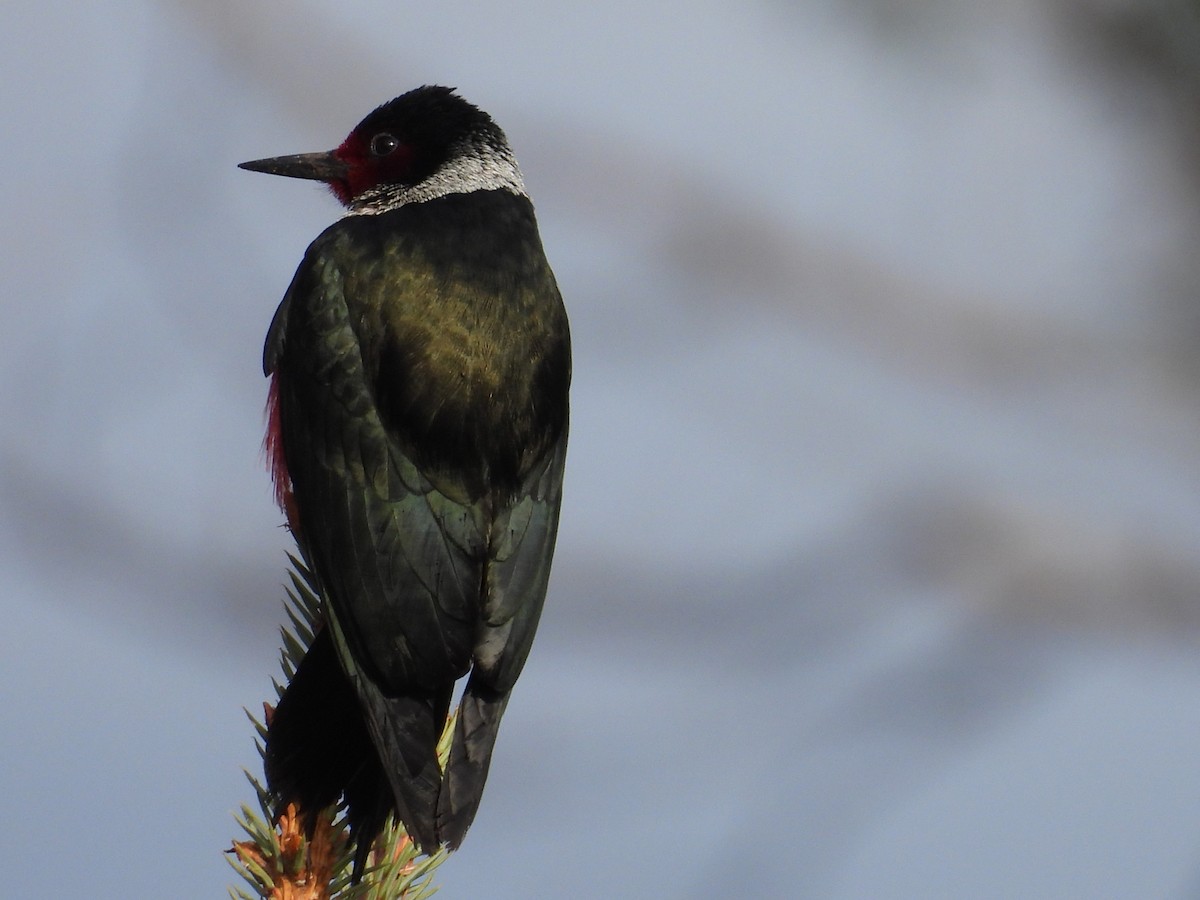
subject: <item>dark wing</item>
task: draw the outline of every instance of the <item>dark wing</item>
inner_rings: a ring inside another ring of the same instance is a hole
[[[313,244],[296,275],[269,335],[264,366],[277,377],[283,441],[298,511],[298,541],[326,597],[329,623],[337,654],[366,711],[367,725],[392,784],[399,814],[415,840],[427,851],[437,846],[434,813],[440,780],[435,747],[447,714],[455,679],[467,671],[473,650],[486,557],[485,530],[481,505],[455,502],[434,488],[391,438],[381,422],[370,385],[369,372],[343,288],[343,273],[327,249],[339,237],[335,226]]]
[[[556,444],[524,482],[514,501],[496,519],[486,572],[486,599],[475,654],[475,664],[462,697],[450,757],[438,803],[438,838],[454,849],[460,844],[478,810],[500,722],[512,688],[528,656],[545,599],[558,524],[568,432],[564,427]]]

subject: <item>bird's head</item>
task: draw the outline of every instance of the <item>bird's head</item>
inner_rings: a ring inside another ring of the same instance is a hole
[[[486,113],[458,96],[451,87],[425,86],[410,91],[375,109],[352,130],[340,146],[331,151],[269,158],[239,164],[242,169],[325,182],[351,213],[380,213],[402,205],[456,193],[500,189],[524,196],[523,181],[503,132]]]

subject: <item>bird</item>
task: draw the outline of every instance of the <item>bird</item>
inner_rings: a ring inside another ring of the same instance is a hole
[[[545,600],[558,527],[568,433],[571,348],[566,308],[544,251],[532,204],[507,137],[489,115],[446,86],[424,85],[383,104],[362,119],[335,150],[241,162],[241,169],[324,182],[346,211],[310,244],[271,322],[264,347],[263,370],[269,380],[265,449],[277,499],[322,599],[322,626],[271,714],[265,744],[266,787],[280,808],[293,801],[309,814],[344,797],[355,852],[354,879],[360,878],[376,836],[393,814],[425,854],[459,847],[479,808],[502,715],[530,651]],[[445,773],[435,753],[458,684],[465,677]]]

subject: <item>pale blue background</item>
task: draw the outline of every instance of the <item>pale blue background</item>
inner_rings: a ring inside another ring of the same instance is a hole
[[[0,7],[4,291],[0,332],[0,856],[6,897],[218,897],[234,877],[220,856],[237,832],[230,813],[251,795],[238,769],[256,761],[243,711],[271,695],[287,542],[260,460],[263,334],[304,247],[339,211],[320,187],[237,171],[239,160],[333,147],[372,106],[423,82],[454,84],[504,125],[519,155],[573,322],[576,358],[571,455],[559,553],[542,632],[507,716],[483,809],[464,847],[440,874],[446,898],[713,898],[1200,897],[1200,442],[1197,293],[1196,17],[1153,18],[1167,3],[808,0],[804,2],[411,3],[9,2]]]

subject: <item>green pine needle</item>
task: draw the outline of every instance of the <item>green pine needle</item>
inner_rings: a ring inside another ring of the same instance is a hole
[[[282,896],[275,882],[288,879],[293,887],[285,896],[335,900],[425,900],[437,891],[432,875],[449,854],[443,849],[425,857],[408,836],[402,824],[392,819],[377,838],[371,860],[358,886],[350,883],[353,860],[344,803],[319,813],[317,829],[309,841],[295,819],[284,816],[275,823],[270,795],[257,777],[247,770],[246,775],[254,791],[257,809],[245,803],[234,817],[247,840],[236,842],[225,857],[251,892],[241,885],[228,888],[233,900],[258,900]],[[282,627],[281,667],[286,681],[271,680],[279,698],[322,624],[321,604],[313,576],[300,560],[289,554],[291,569],[285,609],[290,626]],[[437,749],[443,769],[447,762],[456,713],[449,717]],[[266,724],[246,710],[256,734],[255,746],[262,758],[267,732]],[[315,879],[325,880],[326,884],[313,884]],[[298,884],[305,893],[295,892]]]

